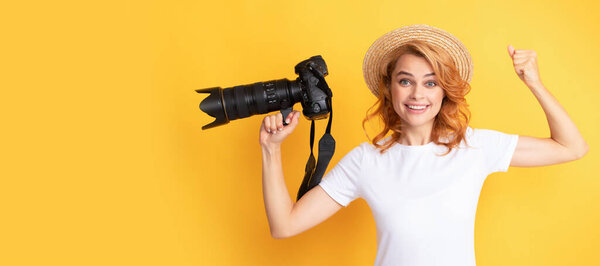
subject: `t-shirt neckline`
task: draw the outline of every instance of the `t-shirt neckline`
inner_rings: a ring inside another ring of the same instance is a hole
[[[395,143],[394,146],[396,146],[401,149],[408,150],[420,150],[427,149],[436,145],[433,141],[423,145],[406,145],[398,143]]]
[[[427,150],[437,145],[432,141],[428,143],[423,145],[407,145],[401,144],[397,142],[393,144],[390,148],[406,150]],[[391,137],[392,136],[388,136],[388,137],[384,139],[379,143],[381,144],[387,142]]]

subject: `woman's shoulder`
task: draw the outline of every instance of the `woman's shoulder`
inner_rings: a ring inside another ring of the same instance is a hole
[[[360,149],[363,155],[375,155],[380,156],[381,154],[381,148],[378,148],[375,144],[368,141],[365,141],[361,143],[355,148]],[[388,143],[392,136],[388,136],[378,141],[376,144],[383,146],[384,146]],[[395,148],[393,144],[391,147],[386,150],[386,152],[387,152],[394,149],[390,148]]]
[[[351,146],[352,148],[345,154],[352,156],[357,157],[355,156],[361,157],[367,154],[374,152],[376,148],[374,145],[367,141],[365,141],[355,145]]]

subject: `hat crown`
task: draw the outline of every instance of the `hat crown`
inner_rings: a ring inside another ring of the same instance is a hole
[[[473,63],[470,54],[462,42],[453,35],[441,29],[425,24],[414,24],[401,27],[391,31],[378,38],[369,48],[365,56],[363,63],[363,73],[366,84],[373,94],[378,97],[378,86],[383,76],[381,65],[384,59],[388,54],[404,44],[412,40],[421,40],[427,43],[441,48],[448,52],[452,58],[457,68],[462,79],[470,83],[473,72]]]

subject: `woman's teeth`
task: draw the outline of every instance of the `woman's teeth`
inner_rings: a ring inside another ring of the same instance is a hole
[[[406,105],[407,106],[411,109],[416,110],[421,110],[426,108],[428,106],[420,106]]]

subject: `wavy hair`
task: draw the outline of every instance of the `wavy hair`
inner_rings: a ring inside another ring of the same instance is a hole
[[[431,134],[432,141],[436,144],[446,146],[448,151],[440,156],[448,155],[452,150],[460,145],[461,141],[466,140],[465,136],[471,117],[465,97],[471,90],[470,84],[462,79],[450,55],[443,49],[419,40],[411,40],[386,55],[380,69],[379,73],[384,73],[378,85],[378,99],[367,111],[362,123],[363,129],[368,138],[381,154],[398,142],[403,133],[401,127],[403,122],[393,108],[390,88],[394,69],[399,58],[405,54],[412,54],[426,59],[432,67],[437,78],[439,86],[444,90],[445,94],[439,113],[435,117]],[[377,115],[383,122],[384,126],[383,130],[371,140],[366,132],[365,123]],[[391,138],[381,145],[377,143],[386,136],[389,131],[392,131]],[[440,138],[446,138],[449,142],[442,142]],[[370,115],[369,112],[375,107],[377,107]]]

